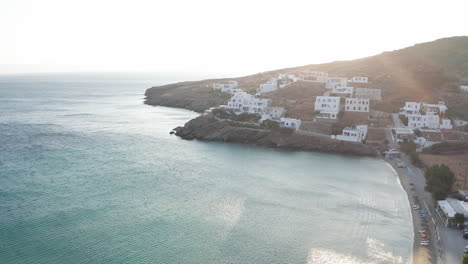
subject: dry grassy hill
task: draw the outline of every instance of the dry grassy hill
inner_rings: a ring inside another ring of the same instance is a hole
[[[468,85],[468,37],[452,37],[415,45],[410,47],[356,60],[346,61],[340,61],[323,64],[310,65],[267,72],[233,79],[238,80],[241,88],[252,91],[268,79],[282,73],[298,74],[305,70],[313,70],[326,71],[329,75],[346,77],[359,76],[368,76],[371,82],[368,86],[381,89],[384,99],[381,103],[374,104],[373,109],[389,112],[396,112],[404,101],[413,100],[431,102],[435,102],[440,99],[445,100],[452,116],[461,117],[468,120],[468,95],[463,95],[458,89],[458,85],[463,84]],[[200,111],[219,104],[225,102],[227,98],[219,95],[210,89],[209,84],[224,80],[205,80],[150,88],[146,92],[148,104],[156,104],[188,108],[193,110]],[[294,113],[298,116],[307,116],[307,111],[312,111],[313,106],[307,107],[321,91],[320,86],[296,84],[290,88],[266,95],[280,104],[286,104],[288,100],[301,102],[296,106],[289,105],[290,112]]]

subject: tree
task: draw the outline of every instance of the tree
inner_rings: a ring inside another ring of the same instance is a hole
[[[410,157],[411,162],[414,166],[421,167],[423,166],[422,162],[419,158],[419,155],[416,150],[417,146],[415,143],[410,141],[411,142],[405,142],[401,144],[400,145],[400,149]]]
[[[468,254],[464,254],[463,258],[462,259],[462,264],[468,264]]]
[[[450,192],[455,181],[455,177],[452,171],[444,164],[434,165],[426,169],[425,173],[426,183],[425,190],[431,193],[434,200],[441,200],[446,198],[449,192]]]
[[[465,221],[465,216],[463,214],[457,213],[456,213],[454,217],[454,220],[457,225],[458,226],[462,225]]]
[[[422,135],[422,133],[420,129],[418,128],[414,130],[415,135],[419,137],[423,136]]]
[[[399,117],[402,122],[405,126],[408,126],[408,118],[404,115],[400,114]]]

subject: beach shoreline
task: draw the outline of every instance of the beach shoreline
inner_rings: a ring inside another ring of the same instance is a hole
[[[417,235],[419,232],[419,228],[424,220],[416,213],[420,210],[413,210],[411,205],[419,204],[418,200],[416,195],[412,189],[412,185],[406,168],[399,168],[397,165],[397,160],[389,159],[383,159],[394,170],[398,177],[400,184],[405,191],[407,195],[410,206],[411,216],[413,224],[413,244],[412,251],[409,263],[412,264],[424,264],[437,263],[437,256],[435,248],[434,238],[435,234],[430,226],[429,230],[430,238],[431,243],[427,246],[420,245],[420,239]]]

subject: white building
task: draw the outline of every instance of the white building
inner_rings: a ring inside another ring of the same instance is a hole
[[[272,78],[268,80],[267,83],[261,84],[260,87],[259,92],[260,94],[275,91],[278,89],[278,78]]]
[[[284,114],[286,112],[284,108],[282,107],[270,107],[268,110],[269,113],[273,119],[280,119]]]
[[[425,127],[433,129],[438,129],[440,125],[440,119],[438,115],[430,114],[424,114],[426,115],[418,114],[409,114],[408,116],[407,114],[408,120],[408,127],[415,129],[417,128],[421,128]]]
[[[327,80],[328,74],[324,72],[316,71],[303,71],[300,75],[301,79],[305,81],[309,81],[325,83]]]
[[[302,121],[300,119],[288,118],[284,118],[284,117],[280,119],[280,126],[282,127],[286,127],[291,128],[297,130],[300,128]]]
[[[414,114],[419,114],[421,109],[421,103],[415,102],[406,102],[404,107],[402,108],[400,108],[400,114],[402,114],[406,116]]]
[[[215,90],[219,90],[222,92],[227,93],[234,94],[234,89],[237,89],[238,87],[238,82],[236,81],[229,81],[226,83],[214,83],[213,85],[213,89]]]
[[[331,89],[339,87],[346,87],[347,85],[347,78],[337,77],[327,77],[326,80],[326,87],[327,89]]]
[[[331,94],[334,95],[342,97],[352,97],[354,93],[354,87],[336,87],[332,89]]]
[[[355,142],[362,142],[366,138],[368,130],[368,126],[366,125],[359,125],[355,127],[347,127],[343,129],[342,135],[340,135],[332,136],[332,138],[339,140]]]
[[[228,103],[225,107],[225,109],[232,110],[237,114],[245,113],[254,114],[258,114],[262,115],[262,114],[266,113],[271,101],[270,99],[260,98],[254,96],[242,91],[236,93],[229,99]]]
[[[444,102],[443,101],[439,101],[438,104],[429,104],[423,103],[422,105],[422,109],[427,113],[440,114],[445,112],[446,110],[447,112],[447,107],[446,107]]]
[[[454,198],[448,198],[445,200],[441,200],[437,201],[437,204],[436,211],[441,218],[442,218],[445,225],[446,226],[455,226],[455,216],[457,213],[465,216],[465,218],[468,218],[468,203]]]
[[[468,125],[468,121],[466,121],[457,119],[455,120],[454,121],[454,125],[457,127],[461,127],[466,126]]]
[[[318,118],[323,118],[336,119],[338,114],[340,111],[340,97],[328,96],[317,96],[316,98],[315,107],[315,111],[320,113],[321,114],[315,116]]]
[[[446,118],[443,118],[441,121],[439,128],[442,129],[453,129],[453,125],[451,124],[451,120]]]
[[[363,88],[355,88],[355,92],[354,97],[359,98],[366,98],[372,100],[378,100],[378,101],[382,100],[381,91],[381,89]]]
[[[417,137],[412,141],[416,144],[424,146],[424,145],[427,141],[427,139],[423,137]]]
[[[349,81],[353,83],[368,83],[368,77],[352,77]]]
[[[394,142],[398,143],[407,142],[414,140],[415,136],[413,130],[409,128],[393,128],[392,131],[392,135]]]
[[[460,90],[461,90],[465,92],[468,92],[468,86],[464,85],[461,85],[459,86]]]
[[[369,112],[370,110],[370,104],[369,106],[370,101],[369,99],[359,98],[346,98],[345,109],[345,111],[350,112]]]
[[[450,119],[440,119],[439,114],[444,113],[447,109],[443,101],[439,101],[438,104],[431,104],[416,102],[406,102],[404,107],[400,109],[400,114],[405,115],[408,119],[408,127],[415,129],[416,128],[424,128],[424,127],[432,129],[452,129],[453,127]]]
[[[262,121],[267,120],[279,121],[281,117],[285,114],[286,110],[282,107],[269,107],[266,112],[267,113],[262,114],[262,116],[260,122],[264,122]]]

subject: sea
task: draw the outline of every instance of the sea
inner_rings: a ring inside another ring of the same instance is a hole
[[[179,75],[106,73],[102,74],[41,74],[0,76],[0,263],[4,264],[145,263],[165,264],[180,263],[219,264],[226,263],[369,264],[406,263],[410,260],[414,235],[409,202],[396,174],[388,164],[380,159],[305,152],[283,151],[247,145],[181,139],[168,132],[200,114],[188,110],[144,105],[144,92],[148,87],[196,78]]]

